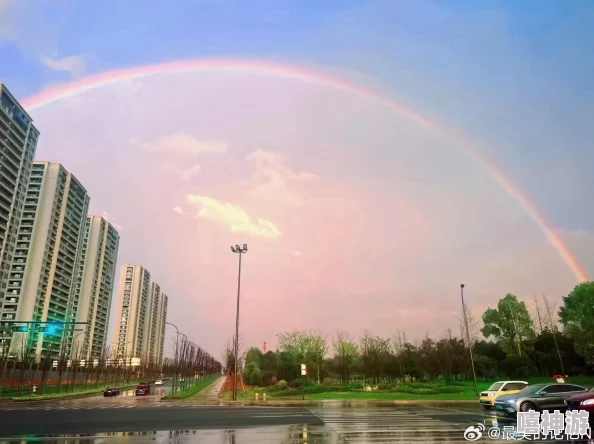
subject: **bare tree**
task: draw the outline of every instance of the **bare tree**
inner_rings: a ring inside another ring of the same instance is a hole
[[[536,294],[534,294],[533,297],[533,301],[536,314],[536,316],[539,328],[539,332],[542,333],[544,329],[543,326],[543,322],[541,314],[541,310],[540,303],[538,299]]]
[[[72,350],[70,362],[71,366],[72,381],[71,388],[74,392],[77,382],[77,378],[76,380],[78,366],[80,359],[80,343],[76,341]]]
[[[461,315],[459,319],[461,338],[464,338],[464,342],[467,347],[474,346],[478,340],[480,336],[480,322],[471,312],[465,303],[461,311]],[[468,344],[468,339],[470,340],[470,344]],[[468,331],[466,330],[468,327]]]
[[[18,379],[20,387],[20,395],[23,395],[25,381],[27,376],[27,367],[31,360],[29,353],[29,339],[30,333],[20,335],[20,348],[18,353],[18,357],[20,362],[20,366]]]
[[[553,304],[549,302],[548,298],[544,295],[542,296],[545,307],[549,327],[553,336],[555,346],[557,353],[562,374],[565,375],[565,371],[557,339],[557,335],[558,331],[557,325],[558,323],[556,318],[554,318],[554,312],[556,308]]]
[[[392,349],[395,356],[399,368],[399,372],[402,378],[402,382],[404,383],[407,372],[408,357],[407,356],[407,346],[406,348],[407,341],[405,332],[401,331],[397,331],[392,340]]]
[[[339,330],[335,334],[333,340],[333,346],[335,354],[338,360],[338,365],[341,385],[342,384],[348,383],[350,379],[350,370],[354,360],[358,353],[358,346],[353,341],[348,332]]]

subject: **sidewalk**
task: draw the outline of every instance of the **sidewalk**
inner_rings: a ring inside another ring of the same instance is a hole
[[[221,376],[215,381],[211,384],[196,394],[185,399],[181,402],[203,401],[210,402],[220,402],[219,396],[227,377],[225,376]]]

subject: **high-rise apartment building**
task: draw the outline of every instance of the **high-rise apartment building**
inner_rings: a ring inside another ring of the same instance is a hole
[[[162,365],[163,359],[164,350],[165,332],[167,317],[168,295],[162,294],[159,302],[158,321],[158,337],[157,342],[158,350],[155,354],[156,358],[156,362],[158,365]]]
[[[73,305],[78,307],[74,318],[78,322],[87,322],[87,325],[82,326],[83,333],[74,333],[72,344],[72,356],[77,356],[84,360],[99,358],[103,356],[106,345],[110,311],[115,280],[115,272],[119,243],[119,235],[115,228],[104,218],[99,216],[89,216],[86,221],[84,237],[81,247],[81,257],[74,296]]]
[[[118,310],[116,318],[119,325],[114,334],[115,355],[119,357],[130,357],[141,358],[145,364],[153,364],[160,365],[163,357],[165,330],[167,316],[168,296],[162,293],[160,285],[150,279],[150,273],[140,265],[123,265],[121,271],[118,294]]]
[[[19,321],[61,322],[72,321],[78,309],[78,301],[75,297],[77,273],[79,266],[90,198],[85,189],[60,163],[34,162],[26,194],[22,217],[18,231],[18,239],[12,263],[3,310],[3,316],[11,309],[11,319]],[[66,327],[45,334],[33,328],[27,333],[14,333],[10,349],[12,353],[26,353],[38,359],[43,355],[52,357],[67,350],[73,333],[72,328]]]
[[[22,277],[22,270],[10,271],[17,240],[17,232],[22,216],[25,195],[28,184],[39,135],[38,130],[33,126],[31,118],[4,85],[0,84],[0,350],[5,351],[11,336],[3,330],[10,325],[1,321],[15,321],[21,294],[13,288],[7,292],[7,286],[10,279]]]
[[[159,326],[158,327],[161,292],[160,285],[153,281],[151,282],[150,305],[150,315],[148,335],[148,346],[146,352],[147,357],[149,362],[154,363],[158,354]]]
[[[165,294],[161,292],[160,286],[155,282],[151,282],[151,309],[149,337],[149,347],[146,353],[149,362],[159,365],[161,364],[163,355],[164,340],[165,328],[167,316],[167,310],[168,298]]]
[[[116,357],[131,357],[144,358],[149,347],[150,309],[151,278],[149,272],[140,265],[122,265],[118,289],[118,310],[115,317],[119,327],[115,330],[113,344]]]

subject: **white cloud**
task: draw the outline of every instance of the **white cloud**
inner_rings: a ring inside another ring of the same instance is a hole
[[[293,254],[296,257],[300,257],[302,256],[302,252],[298,251],[294,251]]]
[[[60,58],[56,57],[53,58],[47,55],[41,54],[40,57],[41,62],[49,69],[54,71],[71,73],[73,77],[81,76],[85,72],[87,65],[85,58],[79,55],[73,55]]]
[[[171,154],[175,154],[182,157],[188,157],[193,158],[199,155],[208,153],[213,154],[227,153],[228,147],[227,143],[219,141],[203,141],[188,133],[183,132],[179,132],[160,137],[149,141],[145,141],[140,143],[141,148],[145,151]],[[138,142],[133,141],[134,145]]]
[[[253,174],[253,179],[256,184],[251,193],[251,195],[267,199],[272,199],[291,204],[301,204],[303,200],[302,196],[296,188],[301,184],[303,184],[317,181],[321,178],[315,174],[304,172],[295,172],[285,165],[286,159],[281,154],[258,150],[246,155],[245,160],[255,165],[255,170]]]
[[[188,182],[193,178],[200,172],[201,168],[201,164],[195,164],[190,166],[186,168],[180,168],[170,163],[163,163],[165,164],[160,164],[156,167],[158,168],[171,173],[179,177],[182,182]]]
[[[224,203],[210,197],[188,194],[185,198],[186,202],[192,205],[198,210],[197,217],[214,221],[226,226],[234,233],[245,233],[252,236],[261,237],[275,238],[281,235],[280,231],[273,222],[259,218],[254,221],[246,211],[230,203]]]
[[[121,225],[117,223],[110,219],[109,212],[105,211],[100,212],[100,216],[104,218],[107,221],[119,232],[124,231],[124,227]]]
[[[201,167],[198,163],[187,168],[179,170],[180,177],[182,181],[186,182],[193,178],[193,177],[197,175],[201,168]]]
[[[184,215],[185,213],[181,207],[177,206],[176,206],[171,210],[174,212],[181,215]]]

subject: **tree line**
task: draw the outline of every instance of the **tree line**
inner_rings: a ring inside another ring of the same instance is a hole
[[[22,347],[16,356],[11,357],[5,349],[0,356],[0,388],[19,388],[19,392],[23,393],[25,387],[38,386],[39,393],[43,393],[47,384],[55,385],[58,393],[71,391],[76,384],[78,389],[102,385],[118,385],[133,379],[157,379],[164,375],[174,375],[174,392],[178,387],[183,390],[193,378],[221,372],[222,366],[214,357],[194,343],[184,338],[177,343],[176,352],[173,358],[164,358],[162,362],[143,356],[133,358],[125,354],[117,354],[115,348],[106,347],[100,358],[86,360],[82,358],[81,348],[77,346],[70,352],[67,347],[62,347],[53,356],[47,349],[38,362]]]
[[[472,349],[477,377],[483,379],[504,378],[525,378],[533,376],[550,376],[554,374],[584,375],[593,373],[594,354],[594,282],[586,282],[576,286],[573,291],[562,299],[562,305],[558,308],[545,297],[533,297],[533,315],[526,304],[511,293],[499,300],[497,306],[486,310],[479,321],[468,312],[462,314],[458,334],[449,329],[439,337],[427,336],[418,340],[410,340],[404,331],[399,331],[390,337],[382,337],[367,331],[358,338],[345,331],[338,331],[330,335],[313,330],[278,333],[277,350],[264,353],[255,346],[240,354],[239,366],[246,384],[257,385],[274,385],[278,380],[301,381],[300,364],[307,364],[307,380],[319,383],[348,384],[355,381],[370,383],[394,382],[471,380],[472,376],[470,353]],[[223,357],[224,365],[229,373],[233,372],[234,355],[230,340]]]

